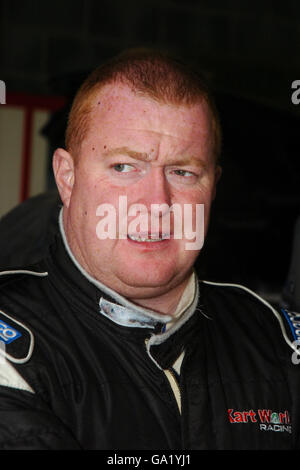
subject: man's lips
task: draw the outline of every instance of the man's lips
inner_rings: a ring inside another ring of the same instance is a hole
[[[150,243],[161,242],[167,240],[169,240],[171,236],[172,235],[168,233],[154,234],[149,233],[151,234],[133,233],[135,234],[128,234],[128,238],[133,241],[143,243]]]

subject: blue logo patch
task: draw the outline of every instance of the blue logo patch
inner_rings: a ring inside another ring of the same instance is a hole
[[[300,340],[300,313],[287,310],[282,308],[281,310],[285,317],[290,327],[293,336],[296,341]]]
[[[8,344],[17,339],[18,337],[22,336],[22,334],[1,320],[0,321],[0,340],[4,342],[6,344]]]

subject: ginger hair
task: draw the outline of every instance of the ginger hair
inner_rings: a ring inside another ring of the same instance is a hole
[[[65,139],[66,148],[72,155],[76,163],[76,157],[80,152],[81,145],[89,129],[89,120],[95,94],[106,85],[113,84],[123,84],[129,86],[135,93],[155,100],[162,104],[191,106],[205,99],[211,112],[214,134],[214,152],[217,163],[221,152],[221,128],[218,113],[213,98],[205,81],[202,76],[181,62],[159,51],[146,49],[134,49],[126,51],[102,64],[91,73],[83,83],[75,96],[69,115]]]

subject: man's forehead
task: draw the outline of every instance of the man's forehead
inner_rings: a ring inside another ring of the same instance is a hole
[[[174,150],[178,150],[178,143],[182,147],[194,145],[210,145],[212,137],[212,122],[208,107],[204,101],[190,105],[172,105],[158,102],[147,96],[141,96],[123,84],[111,84],[105,86],[94,95],[93,100],[89,134],[94,136],[99,141],[106,138],[114,141],[109,143],[109,147],[116,148],[126,146],[126,138],[136,140],[137,146],[131,150],[141,151],[145,143],[144,138],[148,141],[169,140],[170,145],[174,145]]]
[[[136,90],[128,85],[123,83],[116,82],[104,85],[99,89],[94,92],[90,98],[90,104],[95,112],[114,112],[115,109],[118,113],[124,108],[128,112],[127,107],[134,103],[134,106],[131,110],[132,112],[137,111],[141,108],[142,111],[149,111],[164,107],[181,114],[185,113],[202,114],[211,114],[209,107],[205,99],[201,97],[193,104],[187,104],[183,102],[170,102],[160,99],[156,99],[149,94]]]
[[[95,89],[90,98],[90,103],[92,106],[94,111],[101,110],[103,111],[112,110],[116,107],[120,108],[123,105],[134,100],[145,100],[146,103],[151,98],[144,98],[127,85],[120,83],[113,83],[104,85],[99,89]]]

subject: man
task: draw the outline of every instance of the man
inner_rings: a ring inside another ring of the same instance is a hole
[[[197,238],[199,230],[206,234],[210,210],[219,176],[220,128],[213,101],[201,79],[182,65],[155,52],[139,51],[122,55],[97,69],[86,81],[77,94],[70,114],[66,137],[66,149],[57,149],[54,155],[53,168],[63,207],[59,219],[59,233],[53,241],[48,256],[31,268],[1,272],[1,324],[2,352],[0,398],[0,448],[5,449],[255,449],[291,449],[299,446],[298,391],[298,368],[292,360],[292,333],[277,312],[245,288],[199,281],[193,267],[202,245]]]

